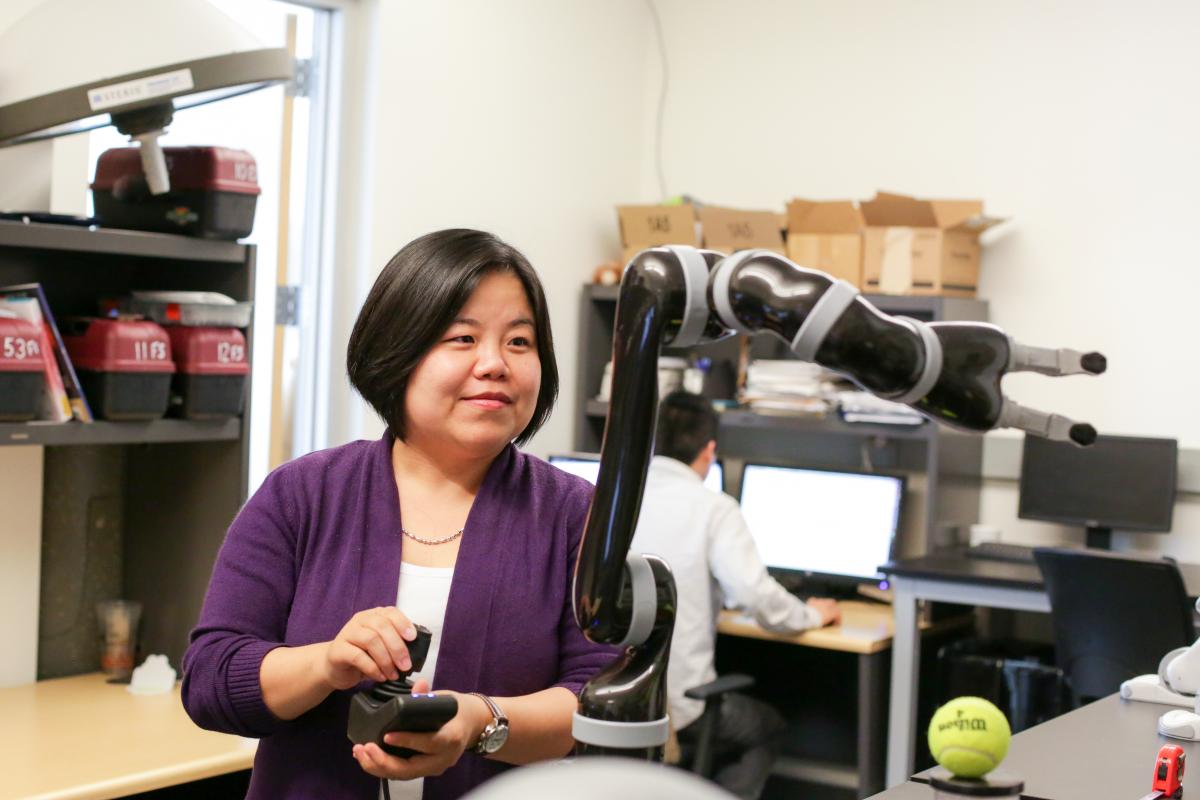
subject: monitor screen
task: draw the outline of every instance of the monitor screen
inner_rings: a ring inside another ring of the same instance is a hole
[[[1101,436],[1088,448],[1032,436],[1025,436],[1019,488],[1019,518],[1130,531],[1170,531],[1175,497],[1178,445],[1175,439]]]
[[[584,478],[594,485],[598,479],[599,463],[599,454],[578,453],[569,455],[552,455],[548,458],[550,463],[565,471],[578,476]],[[722,464],[718,461],[713,463],[704,481],[705,486],[713,491],[722,492],[724,484]]]
[[[749,464],[744,469],[740,499],[741,509],[766,566],[775,569],[867,580],[879,577],[878,567],[890,560],[904,489],[902,477]]]

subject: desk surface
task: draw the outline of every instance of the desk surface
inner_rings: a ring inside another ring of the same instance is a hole
[[[251,768],[257,741],[199,729],[188,717],[182,706],[178,684],[170,694],[132,696],[125,686],[106,684],[102,674],[89,674],[0,689],[0,793],[5,797],[36,797],[40,800],[103,800]]]
[[[1044,588],[1044,581],[1036,564],[1003,561],[967,557],[963,549],[935,553],[923,556],[889,562],[880,569],[885,573],[903,577],[961,581],[970,583],[1040,591]],[[1200,596],[1200,565],[1178,563],[1189,596]]]
[[[1100,798],[1135,800],[1149,793],[1152,770],[1158,750],[1163,744],[1178,744],[1184,748],[1189,763],[1200,763],[1200,742],[1187,742],[1160,736],[1156,728],[1158,717],[1171,707],[1161,705],[1124,701],[1115,694],[1015,735],[1001,769],[1025,781],[1025,790],[1021,796],[1033,800],[1096,800]],[[913,776],[914,781],[927,780],[928,770]]]
[[[781,642],[822,649],[863,654],[877,653],[890,648],[894,632],[894,618],[892,606],[886,604],[852,600],[838,601],[842,612],[841,624],[792,634],[771,632],[758,625],[753,619],[731,610],[722,611],[718,624],[718,631],[723,634]],[[961,625],[963,620],[949,620],[946,624]],[[929,626],[922,624],[921,629],[926,630]]]
[[[926,783],[909,781],[893,787],[883,792],[871,796],[866,800],[936,800],[932,787]],[[1128,800],[1136,800],[1135,797]]]

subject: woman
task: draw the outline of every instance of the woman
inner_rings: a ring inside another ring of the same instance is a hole
[[[547,420],[556,396],[558,377],[544,292],[525,256],[488,233],[450,229],[425,236],[404,247],[384,268],[360,312],[347,349],[349,380],[387,423],[385,436],[303,456],[273,472],[234,520],[217,560],[203,610],[184,661],[183,703],[201,727],[261,738],[251,779],[250,798],[376,798],[383,778],[394,797],[455,798],[510,765],[567,755],[577,691],[614,653],[587,641],[574,626],[569,585],[591,495],[591,485],[516,450]],[[435,734],[395,733],[386,742],[423,753],[405,760],[387,755],[376,744],[351,745],[346,735],[349,698],[354,692],[412,667],[405,644],[414,638],[414,623],[431,628],[435,637],[416,689],[456,693],[459,714]],[[495,750],[506,716],[509,738]]]

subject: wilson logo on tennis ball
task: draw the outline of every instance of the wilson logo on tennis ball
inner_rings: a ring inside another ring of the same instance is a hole
[[[979,718],[973,718],[969,719],[963,718],[963,710],[958,711],[959,718],[954,720],[941,722],[937,726],[938,732],[943,732],[950,729],[954,729],[960,731],[987,731],[987,723],[985,719]]]

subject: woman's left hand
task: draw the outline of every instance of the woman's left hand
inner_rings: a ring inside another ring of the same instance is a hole
[[[440,689],[436,694],[454,696],[458,702],[458,713],[437,731],[429,733],[393,732],[385,735],[385,743],[418,751],[417,755],[405,758],[389,755],[374,743],[353,745],[353,755],[365,772],[376,777],[393,780],[407,780],[429,776],[438,776],[457,763],[464,751],[476,744],[485,726],[492,720],[492,714],[483,700],[473,695]],[[418,680],[414,686],[413,693],[426,693],[431,690],[428,681]]]

